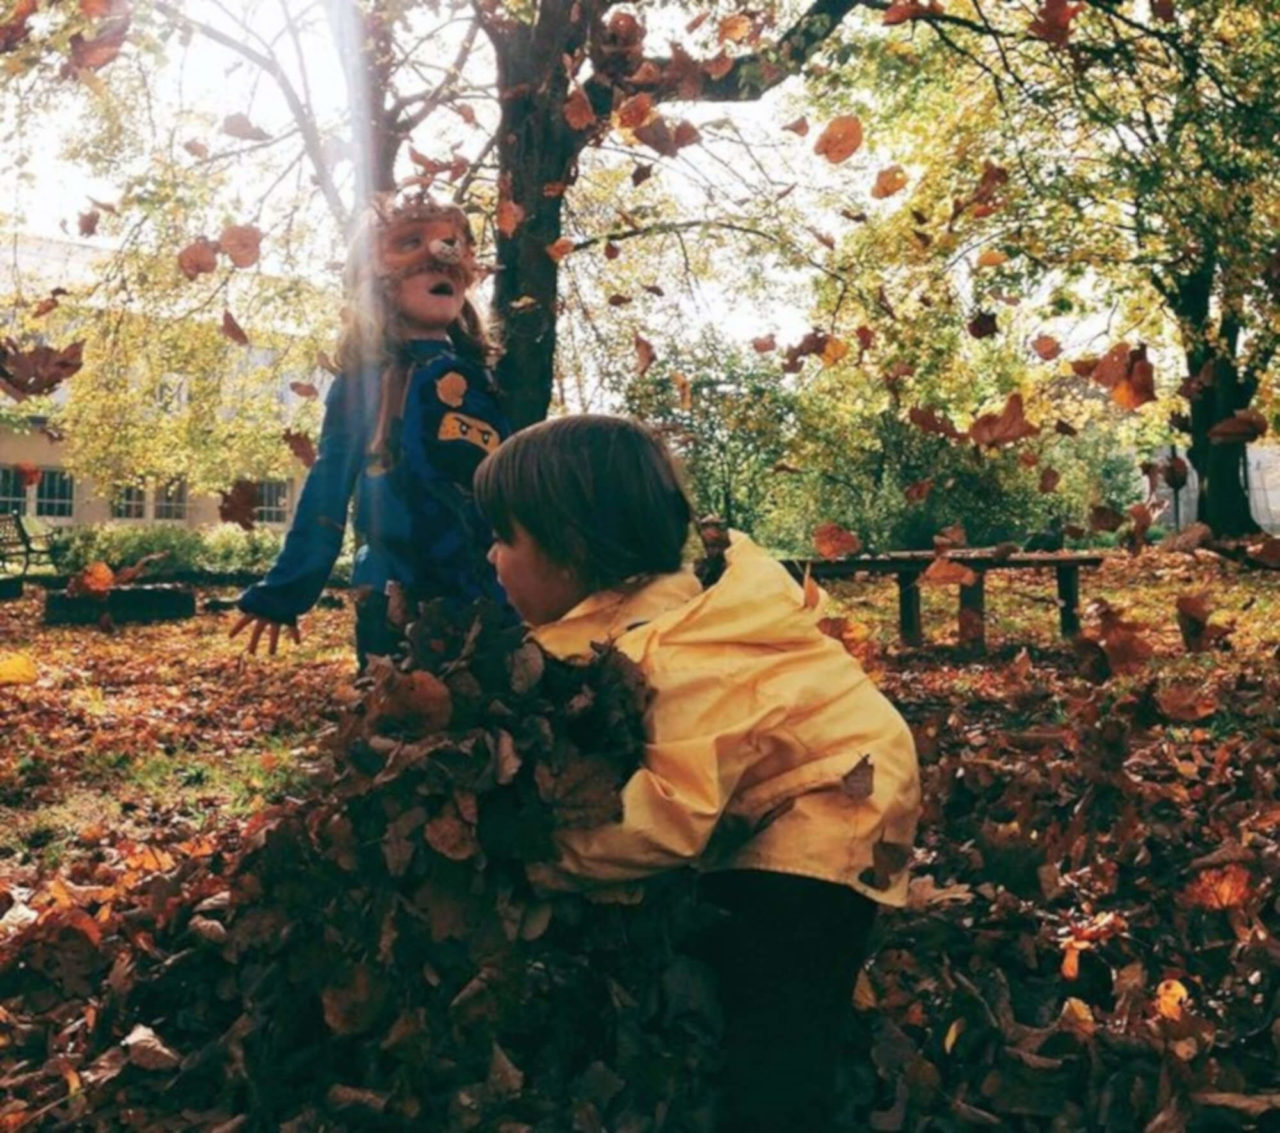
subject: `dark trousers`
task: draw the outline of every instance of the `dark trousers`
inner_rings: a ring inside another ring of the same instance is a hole
[[[718,1124],[721,1133],[824,1133],[832,1127],[835,1104],[835,1076],[841,1023],[850,1011],[853,988],[865,955],[877,904],[844,886],[815,879],[764,871],[739,870],[708,874],[702,880],[702,897],[728,914],[706,937],[703,957],[716,972],[724,1018],[724,1064]]]
[[[388,620],[388,600],[384,593],[370,592],[359,597],[355,602],[356,618],[355,635],[358,666],[361,672],[365,670],[369,655],[391,655],[403,636]]]

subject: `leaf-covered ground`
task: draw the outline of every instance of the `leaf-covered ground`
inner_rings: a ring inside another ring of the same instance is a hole
[[[1082,581],[1085,602],[1102,599],[1085,620],[1092,643],[1074,647],[1057,639],[1052,576],[996,571],[987,587],[989,657],[977,661],[955,651],[955,589],[925,592],[926,649],[905,651],[893,644],[897,599],[891,582],[841,586],[848,641],[903,709],[920,744],[926,807],[910,908],[881,919],[878,954],[857,991],[858,1021],[844,1066],[845,1127],[853,1129],[1274,1129],[1280,1119],[1280,674],[1280,574],[1245,571],[1212,555],[1118,557]],[[10,929],[38,914],[57,925],[83,912],[79,946],[148,887],[148,877],[199,876],[236,842],[235,819],[266,797],[302,793],[320,734],[336,715],[331,692],[350,672],[347,611],[324,611],[310,620],[307,649],[277,660],[241,660],[220,616],[143,629],[45,631],[33,599],[0,608],[4,640],[36,657],[38,683],[5,688],[0,763],[8,857],[0,861],[0,911]],[[0,1129],[19,1128],[43,1105],[70,1112],[57,1093],[92,1088],[94,1077],[172,1071],[175,1052],[136,1035],[127,1058],[86,1063],[75,1019],[102,1032],[101,1001],[65,974],[83,960],[70,949],[57,966],[72,1009],[43,1065],[26,1050],[23,1073],[0,1078]],[[513,1131],[545,1127],[530,1119],[552,1095],[522,1088],[521,1054],[485,1046],[480,1093],[460,1091],[446,1107],[451,1128],[484,1128],[485,1114],[505,1113]],[[371,1060],[363,1084],[338,1081],[304,1128],[343,1128],[383,1120],[405,1102]],[[615,1082],[618,1063],[567,1089],[594,1128],[623,1128],[638,1095]],[[354,967],[322,995],[328,1029],[348,1037],[363,968]],[[137,931],[127,935],[163,990],[171,940]],[[428,823],[427,842],[450,857],[467,827],[447,806]],[[0,1044],[39,1044],[0,1004]],[[205,962],[259,961],[257,937]],[[174,932],[172,901],[155,925]],[[192,917],[213,938],[226,929]],[[548,1090],[545,1065],[529,1079]]]

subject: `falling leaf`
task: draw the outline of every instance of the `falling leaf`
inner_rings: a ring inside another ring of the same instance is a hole
[[[1010,395],[1003,409],[998,414],[983,414],[974,421],[969,431],[969,438],[979,446],[996,447],[1015,443],[1027,437],[1038,435],[1040,428],[1030,423],[1024,416],[1021,394],[1015,393]]]
[[[1251,409],[1235,410],[1233,415],[1218,422],[1209,428],[1208,433],[1211,442],[1216,444],[1235,443],[1251,443],[1265,434],[1268,428],[1267,420],[1261,412]]]
[[[741,13],[736,13],[721,19],[718,29],[718,38],[721,43],[740,43],[749,38],[753,31],[753,22],[749,16]]]
[[[921,585],[932,585],[949,586],[953,585],[972,586],[978,582],[978,576],[973,570],[954,560],[943,556],[935,559],[921,575],[919,580]]]
[[[1232,630],[1230,626],[1210,626],[1209,622],[1213,606],[1206,593],[1182,594],[1176,599],[1176,613],[1179,630],[1186,648],[1193,653],[1203,652],[1225,643]]]
[[[94,236],[97,231],[101,214],[96,208],[80,213],[78,217],[78,231],[81,236],[86,238]]]
[[[1052,468],[1046,467],[1042,470],[1039,481],[1038,490],[1045,495],[1054,492],[1057,488],[1060,482],[1061,476],[1059,472]]]
[[[573,239],[566,237],[561,237],[546,247],[547,254],[557,263],[574,250],[575,245]]]
[[[843,359],[849,353],[849,346],[845,341],[835,336],[829,336],[819,356],[824,366],[830,367]]]
[[[844,115],[832,119],[823,130],[815,144],[814,153],[826,157],[831,164],[839,164],[845,161],[860,148],[863,138],[862,124],[855,115]]]
[[[809,132],[809,123],[806,116],[802,116],[787,124],[782,127],[783,129],[794,133],[800,137],[805,137]]]
[[[644,338],[637,332],[634,336],[633,340],[637,361],[637,377],[643,377],[655,360],[655,352],[650,342]]]
[[[1186,486],[1189,476],[1189,465],[1183,458],[1175,456],[1163,462],[1160,467],[1162,477],[1167,486],[1174,491],[1179,491]]]
[[[1151,9],[1154,16],[1162,21],[1171,23],[1176,21],[1175,0],[1151,0]]]
[[[563,106],[563,114],[566,122],[573,131],[585,131],[596,123],[596,116],[586,93],[581,87],[576,86]]]
[[[84,78],[85,74],[95,72],[106,66],[118,56],[124,44],[129,27],[129,20],[125,18],[106,25],[96,37],[87,38],[80,33],[72,34],[69,43],[69,60],[62,72],[64,76],[78,75]]]
[[[207,159],[209,155],[209,147],[204,143],[195,139],[191,139],[183,143],[183,149],[193,156],[201,160]]]
[[[261,142],[270,140],[270,135],[264,130],[252,123],[250,119],[243,113],[235,113],[224,118],[221,128],[223,133],[240,140],[255,142]]]
[[[281,436],[291,451],[305,467],[310,468],[315,464],[317,457],[315,447],[310,438],[304,433],[292,430],[286,430]]]
[[[237,344],[243,346],[249,346],[249,338],[229,310],[224,309],[221,328],[223,334]]]
[[[305,399],[311,399],[318,396],[318,390],[312,383],[294,381],[289,383],[290,390],[298,396]]]
[[[637,163],[633,168],[631,175],[631,180],[634,187],[637,187],[646,181],[653,175],[654,169],[653,164],[642,163]]]
[[[615,243],[611,241],[605,243],[603,250],[606,259],[611,260],[616,260],[620,254],[621,248]]]
[[[995,313],[982,311],[978,313],[968,324],[968,333],[974,338],[979,340],[995,336],[999,329]]]
[[[11,339],[0,340],[0,389],[16,401],[48,393],[83,367],[83,340],[61,349],[42,345],[23,350]]]
[[[1125,522],[1125,517],[1123,513],[1107,505],[1095,505],[1090,509],[1089,526],[1090,531],[1098,531],[1113,532],[1119,529]]]
[[[655,111],[652,95],[643,92],[633,96],[622,103],[616,112],[616,119],[619,126],[625,129],[633,130],[647,122],[654,115]]]
[[[833,522],[824,522],[814,529],[812,536],[814,547],[820,557],[831,560],[857,554],[862,546],[860,538],[855,534]]]
[[[885,199],[898,193],[906,186],[908,179],[906,172],[901,165],[895,164],[882,169],[877,175],[871,191],[871,196],[875,199]]]
[[[1032,349],[1042,361],[1051,361],[1057,358],[1062,352],[1061,346],[1057,339],[1047,334],[1042,334],[1034,339],[1031,344]]]
[[[882,22],[883,26],[893,26],[906,22],[942,13],[943,9],[938,0],[929,0],[928,4],[919,3],[918,0],[894,0],[883,13]]]
[[[980,254],[977,260],[977,267],[982,268],[999,267],[1008,261],[1009,256],[1001,250],[995,249],[987,249]]]
[[[524,221],[526,213],[524,208],[508,198],[501,199],[496,210],[495,224],[499,232],[508,238],[512,237]]]
[[[201,274],[214,272],[217,267],[217,259],[218,245],[202,236],[179,252],[177,259],[179,268],[188,280],[194,280]]]
[[[755,351],[762,354],[774,351],[777,347],[775,335],[771,333],[769,335],[752,339],[752,346]]]
[[[259,489],[254,481],[240,480],[235,482],[229,492],[220,492],[219,517],[224,522],[237,524],[246,531],[253,531],[255,523],[255,512],[259,504]]]
[[[689,411],[692,407],[692,386],[687,376],[679,371],[673,371],[671,375],[672,382],[677,392],[679,406],[682,411]]]
[[[904,490],[905,498],[911,502],[922,502],[926,500],[932,489],[934,481],[932,477],[908,484]]]
[[[624,295],[619,293],[613,293],[607,299],[608,306],[619,307],[631,304],[633,300],[631,296]]]
[[[642,287],[645,292],[656,297],[665,297],[665,290],[656,284],[643,284]]]
[[[256,263],[259,258],[262,233],[256,226],[229,226],[223,230],[217,242],[221,250],[228,257],[236,268],[247,268]]]
[[[947,416],[938,413],[931,408],[923,407],[912,407],[908,414],[910,421],[923,432],[956,440],[960,439],[964,436],[951,421]]]
[[[1176,979],[1168,979],[1163,981],[1158,985],[1155,999],[1156,1012],[1164,1019],[1177,1020],[1182,1017],[1185,1005],[1190,999],[1189,993],[1184,985]]]
[[[1062,48],[1067,47],[1071,32],[1071,22],[1084,5],[1080,3],[1071,3],[1066,0],[1044,0],[1028,30],[1031,35],[1047,42],[1056,47]]]

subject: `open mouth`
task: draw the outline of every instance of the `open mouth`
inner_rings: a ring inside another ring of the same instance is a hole
[[[452,298],[455,294],[455,286],[450,282],[445,280],[438,283],[430,289],[429,295]]]

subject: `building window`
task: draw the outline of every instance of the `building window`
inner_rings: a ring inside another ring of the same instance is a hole
[[[68,518],[73,515],[74,505],[74,480],[70,474],[57,469],[43,469],[36,490],[36,513],[37,517]]]
[[[116,519],[140,519],[145,518],[145,494],[142,488],[135,486],[129,486],[119,490],[111,501],[111,518]]]
[[[8,466],[0,466],[0,514],[14,514],[25,515],[27,508],[26,496],[27,492],[19,468]]]
[[[255,518],[258,522],[284,524],[288,519],[288,481],[278,480],[257,481],[259,503],[255,510]]]
[[[160,520],[185,520],[187,516],[187,488],[184,480],[176,480],[157,488],[155,498],[155,519]]]

